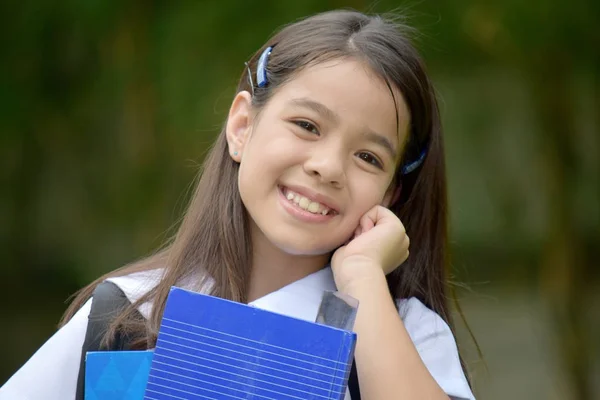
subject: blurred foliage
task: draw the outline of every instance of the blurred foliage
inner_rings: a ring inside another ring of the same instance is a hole
[[[477,282],[526,287],[542,299],[550,310],[558,363],[573,399],[593,398],[592,371],[599,345],[590,332],[591,322],[586,313],[598,286],[600,206],[600,28],[600,2],[589,0],[505,0],[492,3],[481,0],[446,0],[400,3],[393,1],[201,1],[7,1],[0,3],[0,174],[3,189],[0,193],[0,227],[2,343],[7,344],[0,370],[2,382],[52,333],[68,296],[95,277],[143,255],[160,245],[176,225],[187,199],[189,186],[202,157],[223,122],[244,62],[277,27],[313,13],[340,7],[379,12],[396,11],[407,16],[407,23],[419,29],[414,41],[421,50],[440,93],[446,132],[452,218],[452,239],[456,279],[471,284],[478,293],[488,289]]]

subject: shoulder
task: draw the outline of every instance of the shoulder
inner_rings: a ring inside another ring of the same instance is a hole
[[[164,274],[164,268],[138,272],[127,275],[108,278],[107,281],[111,282],[118,286],[132,302],[136,301],[149,291],[158,285]]]
[[[424,305],[420,300],[413,298],[397,300],[398,309],[406,329],[429,372],[449,396],[454,399],[475,399],[462,369],[457,346],[453,333],[447,323],[436,313]]]
[[[448,325],[438,314],[427,307],[418,298],[413,297],[406,299],[396,300],[399,312],[404,324],[415,344],[431,338],[437,339],[450,335],[454,341],[451,331]]]
[[[116,285],[124,294],[131,303],[138,301],[143,296],[158,285],[164,274],[164,269],[154,269],[117,277],[108,278],[107,281]],[[146,303],[139,306],[139,312],[147,319],[151,311],[151,304]]]

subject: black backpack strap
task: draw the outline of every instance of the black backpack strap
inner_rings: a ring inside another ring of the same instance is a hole
[[[111,348],[107,348],[101,345],[102,340],[110,324],[120,311],[130,303],[123,291],[116,284],[109,282],[103,282],[97,286],[93,294],[90,314],[89,314],[86,334],[82,348],[80,366],[77,385],[76,400],[83,400],[85,389],[85,359],[88,351],[97,351],[122,350],[128,346],[125,339],[120,335],[116,336]]]
[[[361,399],[360,395],[360,391],[357,370],[355,360],[353,360],[353,361],[350,374],[348,383],[348,387],[351,398],[351,400],[359,400]]]

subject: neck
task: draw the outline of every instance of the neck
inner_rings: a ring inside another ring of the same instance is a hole
[[[320,270],[325,266],[329,258],[329,254],[305,256],[289,254],[276,247],[261,233],[253,235],[252,250],[252,266],[248,291],[247,301],[251,302]]]

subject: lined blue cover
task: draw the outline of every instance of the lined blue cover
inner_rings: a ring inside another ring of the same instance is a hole
[[[345,393],[356,341],[354,333],[269,312],[246,305],[187,291],[172,287],[166,306],[146,388],[145,400],[180,399],[265,399],[282,400],[328,399],[343,400]]]
[[[143,398],[152,359],[152,351],[102,351],[100,352],[87,352],[86,357],[85,385],[84,400],[137,400]]]

